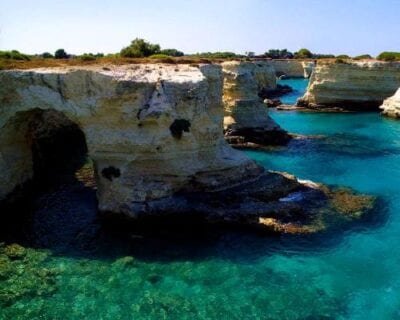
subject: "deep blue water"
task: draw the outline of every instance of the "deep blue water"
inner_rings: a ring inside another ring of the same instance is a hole
[[[400,142],[400,121],[389,120],[372,113],[342,114],[271,112],[272,117],[284,128],[292,132],[324,136],[323,138],[292,142],[288,147],[266,152],[247,152],[248,155],[269,169],[291,172],[300,177],[329,184],[349,186],[358,191],[379,196],[382,204],[371,218],[349,229],[314,237],[270,237],[232,233],[214,236],[203,236],[191,241],[176,239],[173,243],[138,239],[95,239],[95,244],[90,241],[90,232],[96,232],[97,224],[91,221],[95,213],[95,203],[89,194],[84,203],[81,199],[82,192],[57,194],[55,202],[50,197],[45,199],[46,206],[39,213],[39,226],[33,228],[40,241],[29,244],[25,258],[6,262],[0,250],[0,319],[355,319],[400,319]]]

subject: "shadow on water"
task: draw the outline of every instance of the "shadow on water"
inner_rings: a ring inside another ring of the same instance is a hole
[[[310,253],[315,254],[339,246],[351,232],[373,232],[387,223],[388,203],[383,199],[378,199],[377,205],[360,220],[343,226],[333,227],[329,231],[314,235],[304,235],[298,236],[273,234],[239,228],[206,225],[201,219],[183,220],[181,217],[138,225],[107,219],[99,219],[97,215],[95,191],[78,183],[55,187],[51,192],[37,192],[17,205],[17,211],[10,207],[8,212],[19,213],[6,221],[2,221],[0,231],[1,236],[0,241],[16,242],[28,247],[48,249],[55,255],[89,259],[112,260],[124,256],[132,256],[143,261],[195,261],[213,258],[231,259],[242,263],[246,263],[277,252],[290,255]]]

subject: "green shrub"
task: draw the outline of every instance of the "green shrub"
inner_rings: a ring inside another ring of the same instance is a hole
[[[56,59],[68,59],[69,57],[69,56],[64,49],[60,49],[56,50],[56,51],[54,55]]]
[[[245,56],[241,55],[237,55],[236,53],[230,52],[205,52],[203,53],[198,53],[191,56],[195,57],[206,58],[225,59],[238,58],[242,58]]]
[[[352,59],[356,60],[371,59],[372,59],[372,56],[368,54],[366,54],[362,55],[356,56]]]
[[[400,61],[400,52],[382,52],[377,58],[378,60],[387,61]]]
[[[154,59],[163,59],[170,58],[170,56],[169,55],[158,53],[160,54],[154,54],[149,57],[149,58]]]
[[[312,52],[310,50],[303,48],[301,49],[293,55],[295,55],[295,58],[304,59],[308,58],[312,58],[313,56]]]
[[[121,57],[135,58],[139,58],[148,57],[155,54],[160,53],[160,46],[157,44],[152,44],[144,40],[145,39],[136,38],[136,39],[132,41],[130,45],[127,47],[122,49],[120,53]]]
[[[55,57],[51,54],[52,53],[47,52],[45,52],[41,54],[41,57],[45,59],[50,59]]]
[[[20,52],[16,50],[11,50],[13,51],[0,51],[0,58],[6,59],[19,60],[24,60],[29,61],[30,59],[28,55],[20,53]]]
[[[164,49],[160,51],[160,53],[165,55],[175,57],[179,57],[184,56],[184,53],[183,52],[176,49]]]
[[[293,53],[292,53],[286,49],[271,49],[264,53],[264,56],[273,59],[291,59],[294,57]]]
[[[347,54],[344,54],[336,56],[337,59],[350,59],[350,56],[346,55]]]
[[[96,60],[96,56],[91,53],[84,53],[83,55],[79,56],[79,60],[80,59],[83,61],[91,61]]]

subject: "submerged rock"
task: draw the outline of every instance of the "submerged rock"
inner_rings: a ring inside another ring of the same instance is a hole
[[[25,257],[26,253],[26,249],[20,245],[18,244],[10,244],[4,248],[4,253],[8,258],[13,259],[21,259]]]
[[[343,190],[337,191],[320,184],[299,180],[289,174],[270,171],[263,174],[256,179],[228,189],[207,193],[203,192],[191,193],[182,192],[172,197],[143,204],[131,204],[135,207],[126,211],[126,217],[139,226],[154,228],[156,225],[164,228],[171,223],[183,226],[192,224],[199,225],[203,223],[256,229],[262,231],[296,234],[313,233],[327,229],[331,227],[332,217],[341,223],[347,223],[352,220],[360,218],[373,207],[374,198],[363,195],[356,195],[350,190]],[[113,217],[112,213],[104,213],[105,217]]]
[[[359,110],[363,111],[372,110],[377,110],[384,100],[394,94],[400,85],[400,63],[396,62],[362,61],[347,61],[343,63],[325,62],[318,63],[310,79],[310,83],[306,93],[298,102],[298,106],[316,109],[337,108],[336,111],[347,110]]]
[[[400,118],[400,89],[398,89],[396,93],[391,97],[385,100],[380,108],[382,110],[382,114],[383,114],[390,117],[396,118]]]

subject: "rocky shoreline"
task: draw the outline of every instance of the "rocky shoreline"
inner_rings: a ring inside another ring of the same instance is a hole
[[[42,173],[38,169],[66,158],[62,151],[66,140],[70,146],[79,145],[78,155],[89,158],[93,162],[92,173],[74,175],[74,179],[92,175],[97,191],[98,209],[102,216],[127,218],[133,221],[151,221],[178,216],[182,220],[202,220],[209,224],[228,224],[286,233],[307,233],[321,231],[325,216],[340,216],[344,213],[338,207],[348,207],[347,199],[353,199],[359,206],[349,210],[351,216],[358,217],[371,208],[374,199],[347,192],[345,197],[337,197],[335,191],[313,183],[305,183],[287,174],[266,171],[239,151],[233,149],[227,142],[237,147],[252,146],[285,145],[293,138],[270,118],[259,94],[277,88],[275,70],[266,62],[234,62],[217,65],[129,65],[101,68],[97,66],[0,72],[0,99],[7,106],[1,109],[0,166],[3,177],[0,183],[0,198],[4,198],[14,189]],[[61,146],[59,158],[53,158],[57,146]],[[75,164],[70,173],[79,168],[80,162]],[[331,201],[341,204],[335,207]]]

